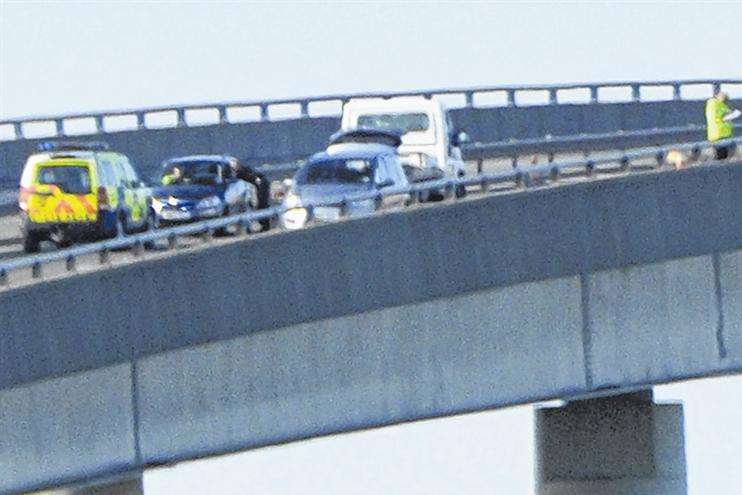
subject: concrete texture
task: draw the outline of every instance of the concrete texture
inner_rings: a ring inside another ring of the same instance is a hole
[[[681,404],[655,404],[648,398],[639,398],[635,395],[629,395],[572,402],[563,407],[537,409],[535,417],[536,429],[536,495],[687,495],[683,409]]]
[[[0,493],[13,493],[57,483],[140,470],[151,463],[186,459],[361,428],[560,397],[570,398],[613,387],[615,391],[709,374],[738,372],[742,367],[739,345],[738,276],[735,259],[742,248],[742,163],[669,172],[654,172],[431,205],[294,232],[259,237],[0,292],[0,337],[0,438],[12,439],[1,445],[0,460],[13,475],[0,478]],[[82,455],[69,435],[102,442]]]

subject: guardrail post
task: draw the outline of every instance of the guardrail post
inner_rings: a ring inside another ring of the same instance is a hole
[[[638,84],[632,84],[631,87],[632,97],[632,101],[635,102],[639,102],[641,99],[640,85]]]
[[[477,158],[477,174],[481,174],[483,170],[483,161],[484,161],[482,156],[481,156]]]
[[[586,172],[586,176],[588,177],[592,177],[594,172],[595,164],[596,163],[592,160],[587,160],[585,163]]]
[[[348,214],[349,208],[348,202],[346,198],[343,198],[340,204],[340,216],[341,218],[345,218]]]
[[[108,262],[110,257],[109,258],[110,253],[108,248],[104,246],[99,252],[99,262],[100,264],[104,264]]]
[[[23,129],[22,124],[21,122],[14,122],[13,125],[15,139],[23,139],[24,137]]]
[[[105,133],[105,128],[102,115],[97,115],[94,117],[96,132],[99,133]]]
[[[681,92],[681,85],[678,83],[674,83],[673,86],[673,100],[680,100],[682,99]]]
[[[8,275],[6,270],[2,269],[1,271],[0,269],[0,286],[7,286],[8,284]]]
[[[167,239],[168,249],[173,249],[177,248],[177,236],[174,234],[170,234]]]
[[[62,119],[57,119],[53,122],[55,122],[55,128],[56,136],[61,137],[65,135],[64,126],[64,120]]]
[[[484,194],[488,192],[489,190],[489,182],[486,178],[482,178],[479,185],[480,185],[480,193]]]
[[[590,103],[593,104],[597,104],[599,100],[599,88],[596,86],[591,86],[590,88],[589,86],[590,94]]]
[[[516,106],[515,95],[515,90],[513,89],[508,89],[506,93],[507,101],[507,106],[510,107],[514,107]]]
[[[620,167],[619,167],[621,171],[627,171],[630,167],[630,161],[628,157],[624,156],[623,156],[620,161]]]
[[[465,104],[467,108],[472,108],[474,105],[474,92],[472,91],[467,91],[463,94],[465,94]]]
[[[33,263],[32,268],[32,278],[34,279],[38,279],[42,277],[42,266],[40,262],[37,261]]]
[[[68,255],[65,261],[65,267],[68,272],[74,271],[76,268],[76,257],[73,255]]]
[[[134,115],[136,116],[137,125],[137,129],[139,130],[143,130],[146,128],[145,123],[145,114],[142,112],[138,112]]]
[[[551,105],[555,105],[558,103],[557,96],[557,90],[556,88],[552,88],[548,90],[549,96],[549,104]]]
[[[185,127],[187,127],[187,124],[185,116],[185,109],[181,108],[177,109],[176,110],[177,118],[176,127],[180,128]]]
[[[300,102],[300,117],[303,118],[308,118],[309,116],[309,111],[308,106],[309,108],[309,102],[306,100],[304,100]]]
[[[260,110],[260,120],[264,122],[269,120],[268,104],[262,104],[259,106]]]
[[[660,168],[664,165],[665,159],[665,153],[662,151],[658,151],[655,156],[656,164],[656,168]]]
[[[143,251],[143,244],[141,240],[136,240],[133,245],[132,248],[132,254],[136,257],[142,256],[141,255]]]
[[[712,86],[713,90],[713,94],[716,95],[721,89],[721,84],[718,82],[714,82]]]
[[[560,171],[558,166],[552,166],[550,170],[550,180],[553,182],[558,182],[560,178]]]
[[[228,124],[230,123],[228,119],[227,110],[226,106],[218,106],[219,124],[224,125]]]

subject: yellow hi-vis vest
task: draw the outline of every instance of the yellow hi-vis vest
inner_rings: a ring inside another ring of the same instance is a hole
[[[733,127],[731,122],[725,122],[722,118],[732,110],[723,102],[714,97],[707,100],[705,113],[707,122],[707,133],[709,141],[717,141],[722,139],[731,138],[733,134]]]

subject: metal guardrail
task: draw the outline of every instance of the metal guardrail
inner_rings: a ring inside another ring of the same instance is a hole
[[[520,166],[504,172],[480,174],[471,177],[453,178],[414,184],[403,188],[388,188],[381,192],[352,194],[326,200],[303,204],[299,206],[308,210],[310,218],[312,209],[323,206],[340,206],[340,218],[346,217],[349,203],[369,200],[380,201],[384,196],[410,194],[414,201],[423,192],[444,191],[444,201],[456,200],[455,190],[459,186],[477,186],[479,194],[488,194],[494,184],[510,183],[514,187],[525,187],[558,182],[562,176],[577,176],[592,177],[599,173],[629,172],[633,160],[651,158],[657,168],[663,167],[668,152],[673,151],[690,152],[691,156],[698,156],[704,151],[720,145],[742,145],[742,137],[712,143],[705,141],[647,148],[625,152],[615,153],[591,159],[556,162],[527,167]],[[108,263],[111,250],[132,249],[134,256],[141,256],[147,244],[159,241],[167,241],[168,249],[176,249],[180,236],[206,235],[208,239],[219,229],[237,226],[238,233],[249,233],[251,224],[262,219],[279,220],[281,214],[290,209],[281,205],[258,211],[159,230],[136,234],[70,248],[40,255],[34,255],[16,259],[0,264],[0,286],[7,286],[9,272],[28,268],[32,269],[32,278],[42,278],[42,265],[65,260],[67,271],[75,271],[77,258],[84,255],[97,254],[101,264]],[[619,165],[610,171],[601,171],[596,168],[605,164]]]
[[[218,116],[214,124],[228,124],[237,122],[229,117],[230,110],[243,109],[258,109],[258,121],[272,121],[271,111],[291,106],[296,113],[295,118],[312,118],[311,107],[316,104],[330,102],[344,103],[354,98],[388,98],[404,96],[422,96],[426,98],[455,95],[463,96],[465,107],[477,107],[477,96],[501,94],[505,97],[505,106],[518,106],[518,97],[524,94],[546,93],[548,105],[564,104],[559,95],[571,91],[585,91],[588,96],[586,103],[591,104],[606,103],[600,98],[603,91],[624,89],[630,91],[629,102],[647,101],[642,98],[642,90],[646,88],[672,88],[672,100],[683,100],[683,88],[695,86],[710,86],[714,91],[729,86],[742,85],[742,79],[696,79],[692,80],[640,81],[614,81],[599,83],[573,83],[548,85],[492,86],[406,91],[338,94],[310,97],[181,105],[147,107],[146,108],[77,113],[62,115],[34,116],[14,118],[0,121],[0,128],[10,125],[15,140],[26,139],[24,127],[30,124],[53,123],[53,133],[49,137],[63,137],[67,135],[66,124],[72,121],[91,120],[94,125],[94,135],[108,132],[106,122],[115,117],[133,117],[135,124],[126,130],[136,130],[147,129],[147,117],[164,114],[174,114],[175,120],[174,125],[158,126],[154,128],[181,127],[190,127],[189,112],[212,110]]]
[[[606,150],[619,150],[643,146],[664,144],[662,142],[676,142],[695,133],[705,133],[705,126],[697,125],[688,125],[669,128],[648,129],[635,131],[620,131],[608,133],[584,134],[565,136],[551,136],[535,139],[514,139],[490,143],[474,143],[461,147],[466,161],[476,161],[478,174],[482,172],[484,159],[504,157],[511,158],[514,168],[520,156],[533,153],[547,154],[549,161],[553,161],[554,154],[559,152],[582,151],[587,157],[592,152]],[[265,164],[257,167],[257,171],[274,180],[290,176],[298,170],[304,159],[294,161],[274,164]],[[17,201],[17,193],[15,189],[8,191],[0,191],[0,215],[12,210]],[[735,129],[742,129],[742,124],[736,125]]]

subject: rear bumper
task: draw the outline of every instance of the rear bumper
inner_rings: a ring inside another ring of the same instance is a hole
[[[93,222],[45,223],[39,223],[31,221],[25,212],[21,212],[21,231],[24,236],[32,235],[40,239],[48,239],[54,234],[61,234],[66,238],[73,240],[95,240],[115,235],[116,230],[115,223],[116,216],[114,212],[100,212],[97,220]]]

